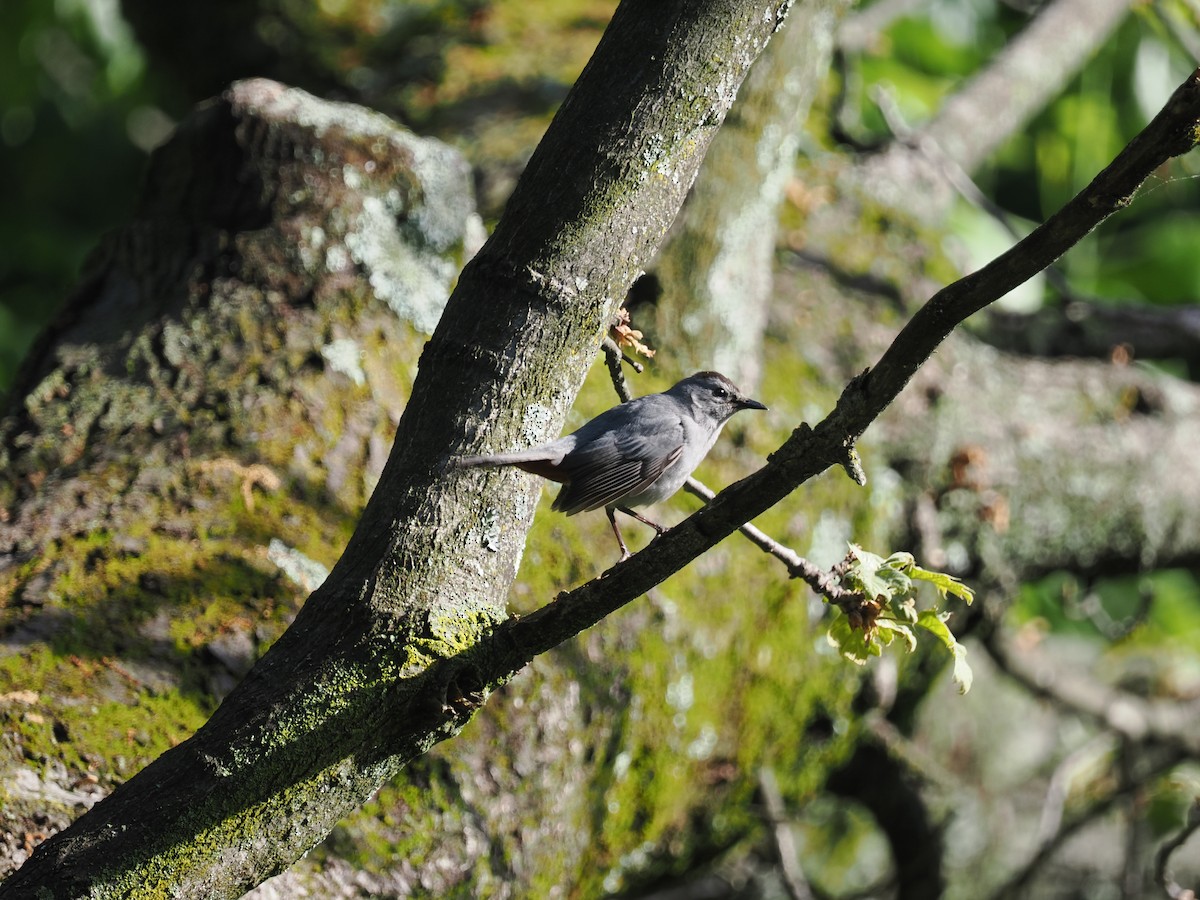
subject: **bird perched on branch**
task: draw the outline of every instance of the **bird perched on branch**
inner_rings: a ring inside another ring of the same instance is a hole
[[[763,404],[746,396],[728,378],[716,372],[706,371],[688,376],[663,393],[642,396],[609,409],[574,432],[542,446],[526,450],[491,455],[461,457],[454,462],[457,467],[514,466],[564,485],[551,507],[568,515],[604,507],[621,550],[622,562],[631,555],[617,525],[614,510],[619,510],[654,528],[661,535],[666,529],[633,511],[632,507],[657,503],[676,493],[710,450],[726,421],[742,409],[766,410]]]

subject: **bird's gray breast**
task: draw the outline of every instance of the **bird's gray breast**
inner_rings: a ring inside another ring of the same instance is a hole
[[[713,445],[721,429],[719,424],[714,428],[705,427],[690,416],[680,416],[679,427],[683,436],[677,458],[665,468],[660,477],[638,494],[627,498],[623,505],[633,506],[654,504],[666,499],[678,491],[703,460]]]

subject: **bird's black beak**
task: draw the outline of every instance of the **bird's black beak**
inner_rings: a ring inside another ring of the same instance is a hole
[[[768,409],[765,405],[758,401],[748,398],[739,398],[738,404],[741,409],[751,409],[762,410],[764,411]]]

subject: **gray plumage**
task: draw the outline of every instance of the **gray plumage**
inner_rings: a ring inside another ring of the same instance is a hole
[[[706,371],[687,377],[665,392],[636,398],[604,412],[574,432],[542,446],[526,450],[482,456],[459,457],[455,464],[460,467],[512,465],[563,484],[552,508],[570,515],[605,507],[625,559],[629,555],[612,512],[617,508],[662,532],[663,528],[632,511],[631,507],[657,503],[676,493],[710,450],[726,421],[741,409],[767,409],[764,405],[744,395],[729,379],[719,373]]]

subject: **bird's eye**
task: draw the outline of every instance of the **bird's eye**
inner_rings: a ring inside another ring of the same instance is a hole
[[[723,399],[727,399],[729,395],[727,390],[720,387],[716,387],[713,391],[714,398]]]

